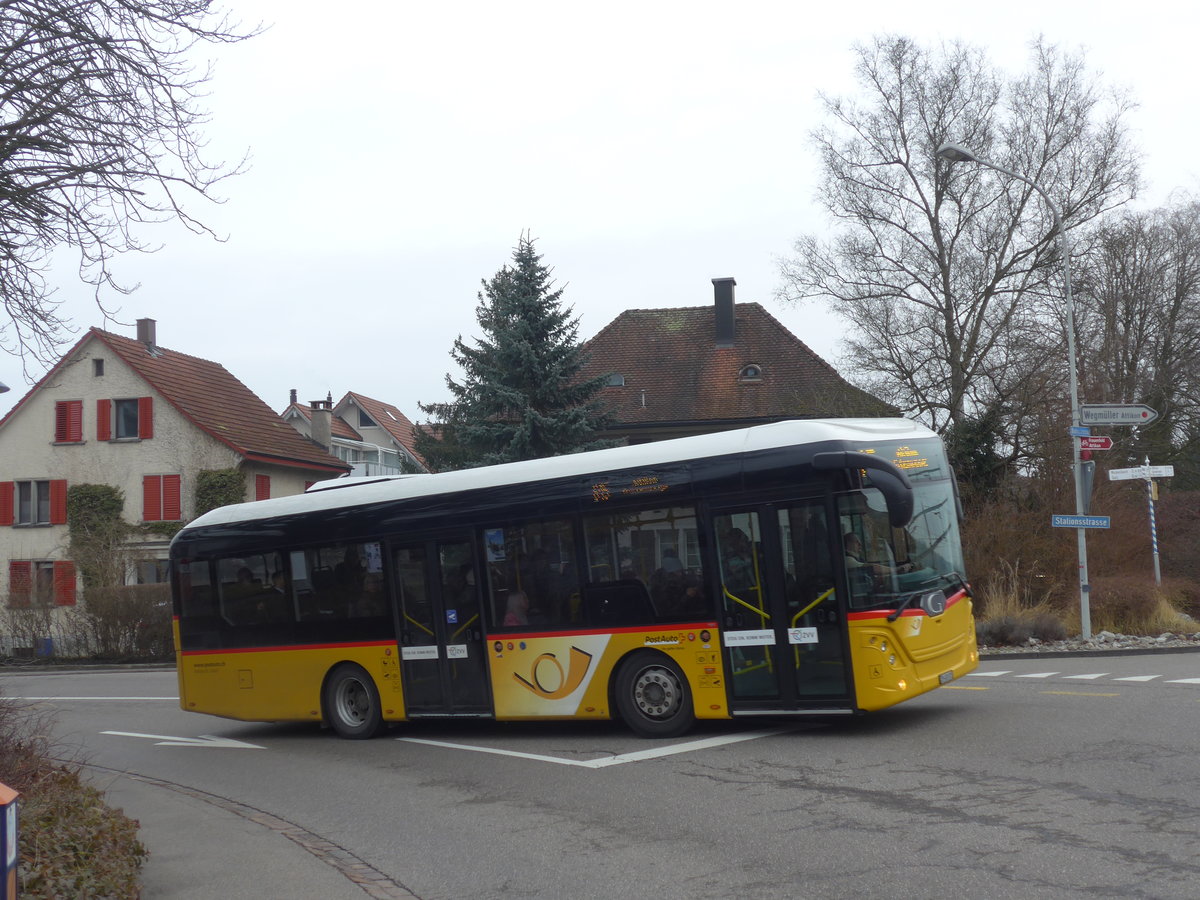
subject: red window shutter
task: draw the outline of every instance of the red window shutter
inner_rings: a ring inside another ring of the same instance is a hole
[[[53,566],[53,579],[54,601],[57,606],[76,605],[76,576],[74,563],[70,561],[54,561]]]
[[[82,442],[82,400],[56,402],[55,443]]]
[[[14,482],[9,481],[7,482],[0,482],[0,526],[12,526],[14,519],[14,499],[15,487]]]
[[[112,412],[112,401],[109,399],[97,399],[96,416],[96,438],[100,441],[106,441],[111,440]]]
[[[160,521],[162,517],[162,476],[148,475],[143,477],[143,521]]]
[[[138,426],[140,439],[150,439],[154,437],[153,420],[153,397],[142,397],[138,399]]]
[[[168,521],[178,521],[182,518],[181,499],[181,475],[164,475],[162,479],[162,519]]]
[[[67,524],[67,480],[50,480],[50,524],[55,525]]]
[[[22,561],[12,560],[9,566],[9,598],[11,606],[27,606],[30,602],[32,590],[32,562],[27,560]]]
[[[255,500],[261,500],[270,499],[271,494],[270,487],[270,476],[264,475],[256,475],[255,480]]]

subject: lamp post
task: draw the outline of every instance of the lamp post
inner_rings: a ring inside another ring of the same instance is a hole
[[[1062,253],[1065,289],[1067,337],[1069,364],[1069,381],[1072,427],[1081,427],[1075,340],[1074,314],[1070,272],[1070,247],[1059,208],[1041,185],[1024,175],[983,159],[964,147],[951,143],[943,143],[936,151],[936,156],[951,162],[975,162],[1030,185],[1041,195],[1052,214]],[[1078,561],[1080,586],[1080,606],[1082,635],[1085,640],[1091,638],[1091,628],[1086,537],[1086,528],[1077,528]],[[1071,436],[1076,508],[1076,515],[1082,516],[1086,514],[1084,483],[1079,441],[1073,432]]]

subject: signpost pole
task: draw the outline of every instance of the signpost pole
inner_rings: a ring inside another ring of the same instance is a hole
[[[1148,501],[1150,532],[1156,585],[1161,587],[1161,577],[1160,560],[1157,537],[1154,495],[1154,482],[1149,473],[1150,462],[1148,456],[1145,458],[1146,476],[1146,488]]]
[[[1062,256],[1066,312],[1066,332],[1069,362],[1069,383],[1072,429],[1082,427],[1077,371],[1074,313],[1071,281],[1069,240],[1059,208],[1042,186],[1032,178],[983,159],[960,145],[946,143],[937,148],[936,156],[954,162],[971,161],[1028,184],[1040,194],[1052,214]],[[1086,536],[1086,528],[1078,527],[1077,533],[1082,638],[1091,639],[1091,626]],[[1072,436],[1070,440],[1072,448],[1072,462],[1077,516],[1083,517],[1085,513],[1084,479],[1080,443],[1077,437]]]

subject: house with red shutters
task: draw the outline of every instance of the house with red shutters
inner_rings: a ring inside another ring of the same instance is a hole
[[[638,443],[752,426],[787,419],[895,416],[899,412],[872,395],[850,384],[830,365],[758,303],[735,303],[735,279],[713,278],[714,303],[702,306],[626,310],[584,344],[586,360],[580,378],[606,377],[606,384],[598,394],[613,419],[607,435],[626,443]]]
[[[280,416],[298,431],[353,467],[352,476],[370,476],[428,472],[427,466],[414,447],[413,424],[396,406],[354,392],[347,392],[335,405],[329,393],[325,399],[302,403],[298,401],[297,391],[292,389],[288,406]]]
[[[132,524],[182,523],[194,517],[196,480],[201,470],[236,470],[243,474],[246,500],[301,493],[310,483],[345,474],[351,467],[296,431],[220,364],[158,345],[155,320],[140,319],[136,339],[92,327],[0,422],[0,598],[10,606],[28,605],[35,599],[66,607],[76,604],[80,583],[68,550],[67,491],[74,484],[110,484],[124,492],[124,519]],[[140,560],[126,576],[129,583],[155,582],[164,578],[168,539],[159,528],[136,542],[134,557]]]

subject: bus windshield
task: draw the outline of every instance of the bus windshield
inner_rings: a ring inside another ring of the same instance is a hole
[[[939,443],[921,442],[912,446],[914,466],[906,470],[915,490],[913,520],[904,528],[891,528],[882,492],[868,484],[860,491],[841,496],[838,502],[844,554],[850,588],[850,607],[856,609],[892,607],[916,593],[948,589],[947,596],[962,586],[964,580],[954,481]]]

